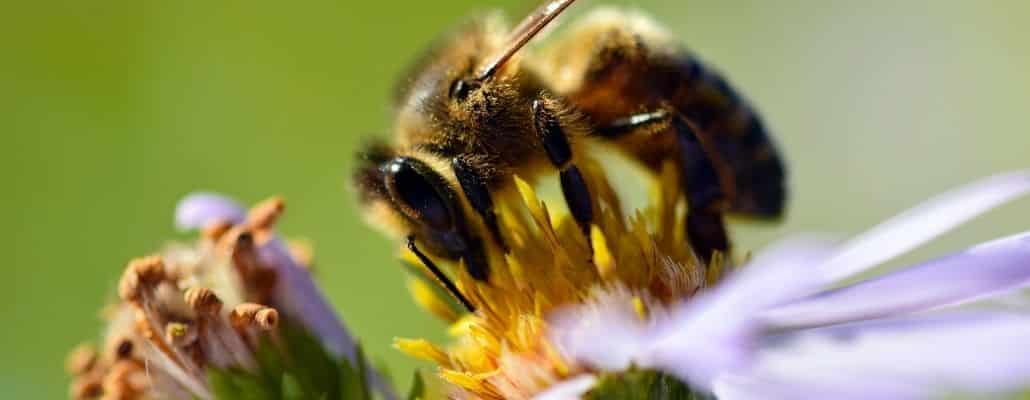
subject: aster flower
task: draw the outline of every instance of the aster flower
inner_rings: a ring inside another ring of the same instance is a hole
[[[452,398],[620,398],[630,395],[665,398],[775,398],[924,398],[942,389],[976,392],[1015,389],[1030,376],[1030,362],[1006,347],[1029,343],[1020,314],[979,311],[933,314],[962,303],[1016,289],[1030,279],[1030,239],[1019,236],[971,248],[965,252],[836,289],[832,288],[998,205],[1030,191],[1030,172],[999,175],[940,196],[842,244],[811,236],[780,243],[738,267],[723,255],[704,266],[686,245],[679,222],[684,211],[674,166],[665,167],[647,207],[627,213],[598,164],[587,160],[585,170],[599,214],[588,245],[570,217],[549,210],[529,184],[516,178],[517,196],[499,196],[498,215],[512,249],[508,254],[490,252],[491,281],[487,284],[471,279],[460,265],[451,265],[456,287],[477,310],[466,314],[411,254],[403,254],[415,274],[409,285],[417,303],[451,324],[452,344],[438,345],[419,339],[398,339],[395,344],[403,352],[438,364],[440,377],[453,385]],[[962,343],[991,344],[983,348],[995,356],[970,371],[970,359],[956,352],[902,369],[897,365],[926,357],[933,349],[958,347]],[[1001,367],[1011,367],[1012,373],[996,374]]]
[[[298,398],[349,399],[371,398],[375,392],[387,399],[395,397],[380,376],[366,364],[355,341],[321,295],[306,268],[311,254],[282,240],[273,229],[285,206],[277,197],[255,206],[249,213],[230,199],[211,194],[194,194],[181,201],[176,212],[176,225],[183,230],[202,229],[202,237],[194,243],[172,244],[156,254],[131,261],[118,284],[118,301],[104,309],[107,322],[100,348],[85,343],[70,354],[67,366],[74,378],[70,389],[73,399],[211,399]]]
[[[564,213],[553,213],[538,197],[532,185],[516,178],[516,196],[498,196],[496,208],[510,252],[491,251],[487,254],[491,277],[488,283],[475,280],[459,265],[450,265],[456,287],[477,311],[468,314],[435,282],[432,274],[410,253],[403,253],[415,276],[409,285],[417,303],[451,324],[450,332],[457,339],[451,345],[441,346],[419,339],[398,339],[394,344],[403,352],[438,364],[440,377],[454,386],[449,395],[455,398],[513,399],[528,398],[554,384],[585,371],[584,366],[562,355],[549,339],[550,327],[545,317],[563,305],[584,303],[600,294],[612,292],[624,293],[635,311],[645,314],[691,297],[709,284],[718,280],[724,264],[718,255],[710,266],[704,267],[687,245],[682,224],[682,199],[677,190],[675,169],[670,163],[662,175],[662,184],[652,197],[656,206],[626,215],[619,197],[604,176],[598,163],[586,159],[580,164],[599,210],[589,244],[575,221]],[[447,260],[432,260],[437,264],[447,264]]]
[[[641,315],[632,308],[633,299],[621,293],[607,293],[584,304],[568,307],[551,316],[551,339],[563,356],[585,366],[589,371],[538,396],[543,399],[591,397],[605,391],[603,383],[611,377],[642,370],[672,376],[693,388],[723,399],[857,398],[922,399],[953,392],[980,395],[996,395],[1015,392],[1030,384],[1030,359],[1023,349],[1030,343],[1030,317],[1025,306],[1007,310],[959,306],[1017,291],[1030,283],[1030,232],[978,245],[959,253],[842,286],[840,282],[859,276],[874,267],[921,244],[979,214],[1030,191],[1030,172],[1016,172],[988,178],[935,198],[839,245],[810,238],[781,243],[762,253],[729,278],[692,299],[674,304],[661,314]]]

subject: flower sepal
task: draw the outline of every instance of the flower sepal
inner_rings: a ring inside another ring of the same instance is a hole
[[[257,367],[251,370],[236,368],[221,369],[212,367],[207,373],[207,380],[215,399],[221,400],[274,399],[326,399],[371,400],[375,398],[366,378],[368,369],[367,362],[359,347],[357,360],[354,364],[345,357],[334,357],[326,351],[319,340],[311,335],[294,321],[283,321],[279,328],[277,336],[263,339],[254,351]]]
[[[586,400],[631,400],[642,399],[665,400],[710,400],[715,398],[709,394],[695,390],[685,383],[670,375],[655,370],[632,368],[624,372],[618,373],[606,373],[599,376],[595,385],[582,398]]]

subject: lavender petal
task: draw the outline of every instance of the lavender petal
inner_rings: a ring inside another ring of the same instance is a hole
[[[758,326],[754,318],[761,309],[811,291],[816,282],[813,274],[798,273],[798,266],[811,265],[810,259],[820,260],[830,246],[820,242],[798,239],[764,252],[738,274],[731,277],[726,284],[677,306],[671,315],[652,315],[650,320],[642,322],[632,305],[632,294],[624,290],[611,290],[598,293],[591,303],[562,309],[551,315],[549,321],[552,342],[564,356],[601,371],[623,371],[634,365],[662,369],[699,388],[709,388],[713,378],[724,371],[744,365],[749,359]]]
[[[246,217],[246,210],[235,201],[227,197],[212,193],[199,192],[188,195],[178,202],[175,212],[175,223],[177,228],[181,230],[189,230],[202,229],[212,223],[224,221],[236,224],[243,222]]]
[[[556,384],[544,391],[534,396],[533,400],[576,400],[582,398],[589,390],[593,388],[597,381],[596,376],[589,374],[584,374],[566,380]]]
[[[862,399],[874,398],[923,399],[938,396],[945,390],[978,395],[1007,393],[1025,387],[1030,380],[1030,359],[1023,350],[1030,341],[1030,317],[1025,315],[996,313],[953,313],[936,316],[900,319],[809,330],[770,341],[758,353],[754,365],[748,370],[720,377],[714,387],[719,399],[783,399],[806,398]]]
[[[882,223],[849,241],[832,257],[819,268],[828,283],[840,280],[855,275],[915,248],[973,218],[983,213],[1030,192],[1030,171],[1016,171],[985,178],[942,194]]]
[[[911,313],[973,300],[1013,290],[1030,284],[1030,231],[973,247],[962,252],[901,270],[870,280],[826,292],[770,309],[764,313],[763,321],[779,329],[792,329],[876,318]]]
[[[620,371],[634,365],[663,369],[697,388],[709,388],[714,377],[725,371],[745,365],[750,356],[758,325],[755,319],[759,310],[812,291],[817,283],[814,275],[798,269],[822,258],[830,247],[824,242],[807,238],[785,243],[765,252],[747,267],[712,292],[680,305],[670,316],[653,317],[650,321],[642,322],[632,309],[628,298],[605,301],[603,297],[595,306],[582,306],[557,313],[552,320],[552,339],[566,356],[601,370]]]
[[[643,352],[644,347],[648,341],[648,327],[656,321],[642,322],[633,305],[633,294],[624,289],[612,289],[607,291],[596,291],[592,301],[585,304],[563,308],[556,311],[549,317],[551,340],[559,351],[566,357],[591,366],[596,369],[606,371],[621,371],[629,368]]]
[[[750,361],[753,341],[760,328],[756,318],[761,310],[812,292],[818,287],[820,280],[805,267],[823,259],[833,246],[824,239],[804,236],[777,244],[762,252],[739,272],[709,294],[685,303],[676,310],[669,321],[656,329],[658,333],[640,358],[643,364],[660,368],[699,388],[710,389],[713,378],[726,371],[741,367]]]
[[[309,271],[300,265],[293,257],[281,239],[275,237],[259,249],[259,256],[263,258],[266,264],[274,266],[279,280],[273,292],[273,305],[281,309],[286,314],[298,319],[300,323],[322,342],[328,352],[337,357],[345,357],[354,365],[358,365],[363,360],[358,360],[357,342],[336,313],[310,275]],[[375,390],[386,400],[392,400],[398,398],[391,387],[375,368],[368,368],[365,376]]]

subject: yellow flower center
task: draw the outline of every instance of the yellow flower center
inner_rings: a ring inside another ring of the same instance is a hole
[[[431,361],[440,367],[439,377],[457,387],[453,396],[471,398],[527,398],[561,379],[582,371],[582,367],[564,359],[548,341],[546,317],[558,307],[588,302],[598,292],[621,290],[630,292],[631,306],[645,319],[651,308],[688,298],[719,278],[722,268],[721,256],[717,255],[708,267],[703,266],[687,244],[682,223],[685,211],[675,164],[667,164],[655,183],[651,203],[626,215],[619,197],[596,161],[587,159],[580,162],[597,209],[588,239],[567,212],[557,213],[540,200],[530,184],[516,177],[513,190],[497,194],[497,208],[503,233],[511,248],[507,254],[497,249],[487,251],[491,277],[488,283],[475,280],[459,265],[449,265],[459,289],[477,309],[469,315],[435,285],[431,274],[408,252],[403,258],[418,271],[408,285],[418,305],[450,323],[455,342],[443,348],[420,339],[396,339],[395,346],[411,356]]]

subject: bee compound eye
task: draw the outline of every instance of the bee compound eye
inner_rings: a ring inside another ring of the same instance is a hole
[[[410,218],[435,230],[442,231],[451,230],[454,226],[454,220],[449,200],[447,182],[427,165],[415,159],[404,157],[400,157],[392,160],[384,166],[384,182],[394,203],[400,211]]]
[[[458,79],[453,82],[450,87],[449,94],[451,98],[461,101],[465,100],[471,92],[473,90],[479,86],[477,82],[466,79]]]

